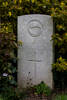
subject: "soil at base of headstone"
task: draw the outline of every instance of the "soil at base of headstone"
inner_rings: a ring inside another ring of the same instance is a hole
[[[28,96],[23,99],[24,100],[49,100],[49,98],[45,96],[41,95],[43,96],[35,95],[32,94]]]
[[[34,93],[33,89],[32,91],[27,90],[26,93],[26,97],[22,100],[51,100],[51,95],[49,96],[44,95],[46,94],[41,94],[39,95],[35,93]]]

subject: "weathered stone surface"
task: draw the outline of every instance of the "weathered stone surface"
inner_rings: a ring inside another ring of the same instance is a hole
[[[53,21],[51,17],[47,15],[32,14],[34,15],[29,15],[19,16],[18,19],[18,40],[20,40],[24,43],[23,44],[22,46],[19,46],[18,53],[18,82],[19,86],[23,87],[34,85],[40,83],[42,81],[44,81],[46,84],[52,88],[52,78],[51,65],[53,61],[53,53],[52,42],[49,40],[51,40],[51,36],[53,33]]]

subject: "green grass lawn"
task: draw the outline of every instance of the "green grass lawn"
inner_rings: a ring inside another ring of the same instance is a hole
[[[61,94],[63,95],[56,95],[53,100],[67,100],[67,95],[65,94]]]

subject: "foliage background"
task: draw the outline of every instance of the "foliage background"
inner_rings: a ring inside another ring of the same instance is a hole
[[[18,43],[17,38],[17,16],[28,14],[46,14],[52,16],[54,23],[54,33],[52,37],[52,39],[54,42],[55,57],[55,61],[53,65],[53,72],[54,77],[55,87],[64,87],[67,82],[64,80],[67,80],[66,76],[67,74],[67,55],[66,57],[67,51],[67,1],[65,0],[0,0],[0,16],[1,20],[0,27],[1,25],[0,32],[0,79],[1,85],[0,83],[0,88],[2,91],[2,87],[7,84],[10,85],[16,86],[17,74],[17,52],[18,44],[22,44],[22,42],[20,40]],[[58,76],[59,74],[59,78]]]

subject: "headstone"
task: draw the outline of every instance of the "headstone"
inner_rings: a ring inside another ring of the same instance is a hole
[[[52,16],[47,15],[33,14],[29,15],[25,15],[21,16],[18,17],[18,40],[21,40],[23,44],[21,45],[23,46],[19,46],[18,51],[18,85],[21,87],[25,87],[38,84],[39,83],[42,81],[44,81],[48,86],[52,88],[52,75],[51,68],[52,70],[51,65],[53,62],[53,54],[52,41],[49,40],[51,40],[51,36],[53,33],[53,21],[51,17]]]

